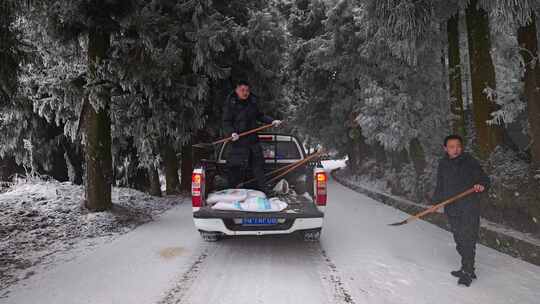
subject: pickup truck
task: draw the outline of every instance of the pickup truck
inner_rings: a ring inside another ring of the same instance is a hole
[[[267,235],[290,234],[298,235],[307,241],[319,241],[327,200],[327,175],[319,160],[310,161],[289,173],[283,177],[290,186],[288,191],[279,195],[279,199],[286,202],[288,206],[285,210],[278,212],[264,212],[226,211],[213,209],[205,200],[210,193],[226,188],[227,153],[230,147],[230,143],[224,143],[215,150],[213,159],[202,160],[194,168],[192,175],[192,207],[195,226],[204,240],[212,242],[217,241],[224,236],[245,235]],[[273,133],[258,134],[265,161],[264,169],[266,173],[305,159],[307,155],[299,139],[292,135]],[[253,178],[248,161],[244,169],[244,181],[249,181]],[[250,184],[246,184],[243,188],[250,188]]]

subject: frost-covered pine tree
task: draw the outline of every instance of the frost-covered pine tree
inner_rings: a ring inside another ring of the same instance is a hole
[[[43,46],[42,42],[46,40],[34,26],[40,24],[28,22],[28,3],[13,2],[11,6],[1,6],[10,10],[18,22],[12,22],[10,26],[11,32],[15,34],[15,40],[4,38],[6,48],[12,56],[12,63],[19,62],[16,66],[7,63],[2,65],[2,76],[11,76],[13,82],[10,88],[9,98],[0,109],[2,120],[0,124],[0,143],[0,153],[9,163],[12,159],[19,164],[27,164],[33,166],[38,174],[46,174],[63,181],[68,179],[68,169],[64,159],[65,151],[69,151],[69,155],[73,156],[72,147],[62,134],[63,122],[55,120],[54,109],[51,117],[48,105],[43,107],[33,102],[38,94],[40,99],[45,100],[45,95],[32,80],[40,78],[45,81],[39,82],[46,84],[49,88],[53,87],[51,79],[44,76],[43,62],[51,63],[46,59],[41,57]],[[23,144],[26,140],[33,148],[32,158],[31,160]],[[9,176],[15,172],[4,172]],[[8,5],[4,1],[2,5]],[[10,74],[9,70],[15,74]]]
[[[182,155],[184,165],[192,154],[185,148],[190,146],[199,131],[215,121],[209,121],[206,113],[214,83],[228,76],[230,68],[221,62],[226,47],[232,44],[231,23],[207,1],[183,1],[176,3],[165,1],[142,4],[133,15],[125,21],[124,28],[118,36],[113,37],[113,57],[107,70],[110,78],[118,85],[113,90],[113,103],[116,123],[115,128],[115,138],[130,138],[136,149],[141,166],[154,170],[163,162],[167,185],[167,192],[172,193],[178,190],[178,154]],[[184,175],[184,184],[191,176],[189,165]]]
[[[509,27],[517,33],[518,51],[521,57],[521,70],[524,87],[524,93],[526,97],[526,105],[528,121],[528,133],[530,141],[530,148],[532,159],[532,166],[533,172],[540,169],[540,93],[538,89],[540,86],[540,68],[538,48],[538,29],[536,23],[537,15],[540,10],[540,2],[529,0],[515,2],[498,0],[492,3],[491,11],[493,15],[501,20],[501,26]]]
[[[15,28],[15,21],[17,12],[14,1],[3,1],[0,5],[0,39],[1,43],[0,52],[0,105],[8,103],[13,95],[15,94],[18,83],[18,75],[20,71],[19,63],[23,60],[25,56],[21,48],[20,36],[19,35]]]
[[[398,170],[413,170],[413,175],[423,175],[427,165],[427,158],[431,160],[439,151],[433,143],[443,137],[448,114],[445,93],[442,89],[440,54],[442,46],[438,24],[430,19],[412,20],[407,21],[407,17],[431,15],[430,6],[393,5],[388,11],[377,1],[368,2],[340,1],[327,12],[324,33],[305,42],[301,41],[290,66],[299,77],[300,91],[298,102],[299,123],[309,135],[323,142],[326,146],[338,149],[341,153],[349,155],[349,165],[354,168],[363,163],[360,159],[367,156],[381,158],[380,147],[384,149]],[[405,161],[415,165],[405,166],[397,160],[403,159],[405,153]],[[407,27],[407,22],[415,26]],[[405,28],[397,28],[398,24]]]
[[[110,54],[111,35],[119,30],[121,20],[132,12],[135,2],[129,0],[107,1],[102,0],[86,1],[41,1],[35,0],[34,7],[39,14],[33,15],[42,17],[43,22],[48,25],[47,29],[50,36],[59,42],[70,42],[85,39],[84,53],[87,61],[82,108],[79,122],[84,124],[83,130],[85,134],[86,192],[85,204],[91,211],[103,211],[111,208],[111,188],[113,181],[111,146],[110,97],[110,84],[105,78],[102,70]]]

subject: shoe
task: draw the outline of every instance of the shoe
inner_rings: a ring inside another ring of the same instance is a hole
[[[471,274],[470,274],[466,272],[462,272],[462,276],[458,278],[458,285],[463,285],[467,287],[468,287],[471,285],[473,278],[472,280]]]
[[[459,278],[463,275],[464,271],[461,269],[460,270],[452,271],[451,270],[451,275],[455,277]],[[477,279],[477,277],[475,273],[476,272],[474,272],[470,273],[471,280],[472,279],[474,280]]]

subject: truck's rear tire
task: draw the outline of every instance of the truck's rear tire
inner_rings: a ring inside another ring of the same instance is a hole
[[[204,241],[209,242],[216,242],[220,240],[222,236],[220,232],[214,232],[200,231],[200,234]]]
[[[301,235],[302,235],[304,241],[309,242],[319,242],[321,233],[321,229],[320,228],[318,229],[314,229],[302,231]]]

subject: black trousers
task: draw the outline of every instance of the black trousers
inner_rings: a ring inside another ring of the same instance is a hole
[[[268,192],[265,185],[264,166],[264,159],[262,149],[259,143],[255,143],[247,145],[240,145],[233,142],[227,163],[227,173],[229,188],[235,188],[239,183],[243,182],[249,167],[251,167],[254,176],[256,180],[256,189],[264,192]]]
[[[469,272],[474,272],[476,245],[478,239],[480,222],[480,218],[478,214],[472,214],[464,213],[459,215],[448,215],[448,218],[455,242],[457,251],[461,257],[462,270]]]

